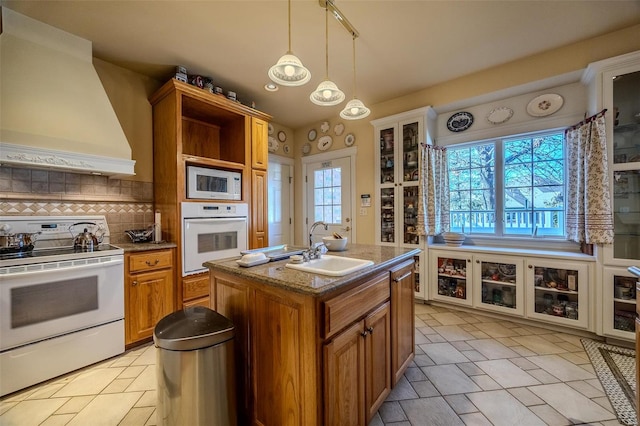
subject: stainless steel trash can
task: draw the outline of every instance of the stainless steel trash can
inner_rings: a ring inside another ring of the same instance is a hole
[[[154,329],[153,339],[157,350],[157,425],[214,426],[237,426],[236,405],[235,372],[233,362],[233,341],[235,334],[234,326],[230,320],[216,312],[205,307],[195,306],[168,315],[159,321]]]

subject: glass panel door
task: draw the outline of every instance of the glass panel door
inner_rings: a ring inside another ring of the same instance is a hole
[[[477,255],[475,261],[475,267],[477,267],[477,271],[474,275],[475,282],[480,282],[480,285],[475,296],[476,306],[486,309],[507,313],[522,315],[524,312],[523,300],[522,273],[522,260],[505,258],[505,256],[500,256],[500,263],[488,256]]]
[[[433,270],[437,272],[436,282],[437,286],[434,293],[434,299],[440,299],[449,302],[467,305],[471,305],[472,290],[470,273],[471,263],[464,255],[461,257],[460,253],[450,252],[439,252],[433,256],[435,266],[432,262]]]
[[[418,186],[415,185],[411,186],[404,186],[402,191],[403,197],[403,210],[404,216],[403,231],[403,244],[419,245],[419,237],[416,230],[417,223],[418,199]]]
[[[394,174],[395,168],[395,153],[394,149],[395,145],[395,129],[392,127],[380,131],[380,184],[391,184],[395,182]]]
[[[387,243],[393,243],[395,240],[395,191],[394,187],[388,188],[380,188],[380,204],[381,208],[380,215],[380,242]]]
[[[640,163],[640,71],[617,75],[613,80],[613,101],[614,105],[613,110],[614,129],[613,158],[614,164],[632,163],[636,162]]]
[[[614,233],[613,254],[616,259],[640,260],[640,170],[628,170],[626,171],[614,171],[613,176],[613,198],[614,220]],[[640,147],[640,139],[638,142]]]
[[[403,170],[402,180],[405,182],[414,182],[418,181],[419,143],[419,122],[413,122],[402,125],[403,154],[402,158]]]

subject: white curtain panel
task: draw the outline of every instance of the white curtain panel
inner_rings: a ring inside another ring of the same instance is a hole
[[[419,235],[423,235],[433,236],[449,230],[450,219],[449,216],[449,187],[447,157],[447,152],[446,148],[429,145],[422,145],[420,158],[418,215],[417,232]]]
[[[604,112],[603,112],[568,129],[565,134],[567,146],[567,160],[568,166],[566,219],[567,239],[578,243],[595,244],[609,244],[613,242],[614,227],[609,186],[609,178],[606,145],[605,122]]]

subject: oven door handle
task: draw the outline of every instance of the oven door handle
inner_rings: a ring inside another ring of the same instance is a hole
[[[50,262],[39,264],[33,264],[21,266],[8,267],[3,269],[8,270],[6,274],[0,274],[4,277],[16,277],[31,274],[48,274],[55,272],[71,270],[76,271],[82,271],[106,267],[125,263],[123,256],[114,256],[111,260],[105,261],[101,261],[88,263],[88,261],[93,259],[85,259]]]
[[[232,218],[185,218],[184,220],[186,225],[209,224],[214,223],[218,224],[225,223],[230,223],[247,222],[247,217],[234,217]]]

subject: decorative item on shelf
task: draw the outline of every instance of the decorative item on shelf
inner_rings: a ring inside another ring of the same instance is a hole
[[[278,84],[285,86],[300,86],[306,84],[311,78],[311,73],[293,53],[291,47],[291,0],[288,0],[288,39],[289,41],[287,53],[281,57],[275,65],[270,68],[268,74],[271,80]]]
[[[193,75],[189,77],[189,84],[190,84],[197,87],[202,89],[204,86],[204,80],[202,76],[198,75]]]
[[[562,95],[550,93],[552,94],[544,94],[536,97],[527,104],[526,110],[529,115],[536,117],[542,117],[550,115],[558,111],[563,105],[564,101]]]
[[[463,111],[453,114],[447,121],[447,128],[452,132],[461,132],[467,130],[473,124],[474,118],[472,114],[468,112]]]
[[[345,146],[349,147],[353,145],[355,142],[355,137],[353,133],[350,133],[346,135],[344,141]]]
[[[443,232],[442,235],[446,245],[451,246],[461,246],[466,238],[465,234],[454,232]]]
[[[223,95],[223,89],[219,86],[215,86],[214,89],[214,93],[219,95]]]
[[[238,101],[237,100],[236,92],[232,91],[228,91],[227,94],[227,98],[234,101]]]
[[[180,81],[185,82],[183,83],[188,83],[188,78],[187,69],[183,66],[176,66],[175,78]]]
[[[214,87],[212,79],[208,77],[205,77],[204,80],[204,89],[205,89],[210,93],[214,93]]]
[[[505,107],[500,107],[492,110],[486,117],[488,122],[492,124],[501,124],[506,122],[512,117],[514,112],[511,108]]]

